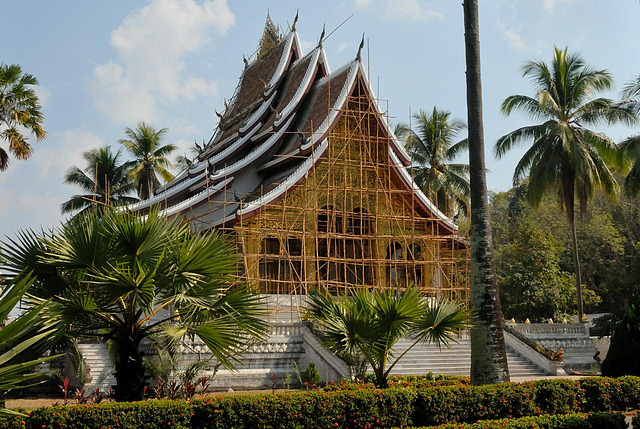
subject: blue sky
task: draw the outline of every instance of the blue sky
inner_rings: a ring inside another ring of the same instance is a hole
[[[214,107],[221,111],[224,97],[231,97],[243,66],[242,55],[255,51],[268,9],[274,21],[286,29],[299,7],[300,15],[298,30],[306,51],[316,44],[324,23],[329,33],[351,14],[355,15],[324,43],[333,70],[354,57],[363,31],[370,42],[370,76],[394,121],[408,121],[409,110],[430,109],[434,105],[451,110],[454,116],[465,119],[466,113],[462,8],[459,0],[337,0],[332,2],[189,0],[109,1],[27,1],[3,2],[0,32],[0,63],[17,63],[39,79],[48,139],[36,145],[34,156],[28,161],[13,161],[7,171],[0,173],[0,236],[13,235],[17,229],[51,227],[63,219],[58,208],[75,190],[62,182],[65,171],[72,165],[82,166],[81,152],[107,143],[116,149],[125,127],[133,127],[140,119],[169,130],[167,140],[186,148],[194,141],[208,140],[215,125]],[[636,0],[493,0],[480,2],[480,21],[486,145],[489,189],[498,191],[510,188],[512,171],[524,148],[496,162],[490,150],[497,137],[530,121],[520,114],[506,118],[498,111],[501,101],[510,94],[533,94],[530,84],[520,76],[520,68],[527,59],[550,59],[553,44],[581,52],[589,64],[612,71],[618,88],[640,72],[640,3]],[[617,127],[602,130],[618,141],[638,130]]]

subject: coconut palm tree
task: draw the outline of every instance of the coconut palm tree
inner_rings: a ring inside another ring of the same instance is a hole
[[[74,218],[52,233],[40,235],[35,243],[30,238],[32,234],[2,244],[2,272],[13,278],[32,271],[40,285],[32,291],[41,298],[50,299],[63,316],[61,323],[73,338],[101,338],[112,343],[115,355],[116,400],[121,401],[141,400],[146,382],[143,345],[146,339],[158,336],[176,344],[186,338],[200,338],[220,363],[233,369],[236,355],[254,341],[262,339],[266,325],[260,298],[234,279],[238,259],[230,242],[218,233],[194,234],[190,232],[188,224],[178,219],[166,221],[154,209],[146,216],[114,209],[104,211],[102,217],[93,211]]]
[[[152,196],[155,189],[160,186],[158,175],[165,181],[169,181],[174,177],[168,169],[173,167],[171,162],[166,158],[178,147],[173,144],[162,145],[162,139],[168,130],[164,128],[156,131],[156,130],[144,122],[139,122],[135,130],[128,128],[125,129],[125,133],[128,139],[120,139],[119,141],[130,153],[134,158],[134,163],[129,173],[131,178],[135,183],[138,194],[141,199],[147,199]]]
[[[435,105],[431,113],[422,110],[412,116],[417,123],[415,132],[404,124],[399,124],[395,130],[397,136],[406,141],[406,147],[412,158],[415,170],[414,180],[425,194],[433,201],[437,203],[438,208],[448,215],[453,215],[457,212],[468,212],[468,205],[470,190],[468,178],[469,164],[451,162],[460,154],[468,149],[468,142],[466,138],[458,142],[454,142],[461,131],[467,128],[463,121],[451,118],[451,113],[446,110],[439,110]]]
[[[621,152],[623,164],[629,164],[630,169],[625,179],[624,186],[625,192],[629,195],[634,196],[640,194],[640,133],[625,139],[619,146]],[[636,115],[640,114],[640,75],[634,80],[626,85],[623,91],[623,105],[631,109]]]
[[[502,326],[502,315],[496,276],[487,193],[482,106],[482,95],[478,8],[478,0],[464,0],[463,5],[465,40],[467,102],[467,114],[469,149],[471,212],[470,227],[470,303],[474,310],[474,328],[471,332],[471,383],[476,384],[485,384],[510,381]]]
[[[362,355],[374,371],[377,386],[383,388],[387,386],[389,374],[400,359],[418,343],[433,343],[439,346],[448,346],[450,341],[454,341],[453,335],[460,329],[468,328],[469,312],[461,305],[446,301],[435,303],[417,288],[411,286],[403,292],[358,289],[351,295],[344,297],[337,297],[316,293],[311,295],[308,307],[303,314],[304,319],[312,322],[324,346],[338,355]],[[394,357],[393,348],[397,341],[404,338],[410,338],[413,343],[401,354]]]
[[[567,50],[555,48],[551,65],[541,61],[530,61],[523,66],[523,76],[532,79],[536,92],[535,96],[515,95],[508,97],[502,104],[502,112],[507,115],[516,110],[522,110],[541,123],[520,128],[498,139],[494,148],[497,158],[501,158],[517,144],[532,142],[531,146],[516,165],[513,180],[517,184],[528,175],[527,197],[532,204],[538,205],[547,191],[556,190],[567,216],[571,233],[579,319],[583,319],[581,276],[575,225],[575,203],[577,198],[583,211],[595,189],[599,188],[611,196],[617,193],[618,186],[607,163],[616,159],[616,144],[606,135],[593,131],[587,127],[622,122],[631,123],[636,119],[632,110],[607,98],[594,98],[596,93],[612,88],[613,82],[609,71],[592,68],[578,54],[569,54]]]
[[[32,86],[37,85],[37,79],[29,74],[23,74],[20,66],[15,64],[11,65],[0,64],[0,140],[5,140],[8,144],[8,149],[16,159],[23,160],[28,159],[33,152],[33,148],[24,134],[23,130],[30,132],[39,141],[46,137],[46,133],[42,127],[42,123],[44,119],[38,97]],[[9,156],[6,150],[0,147],[0,171],[5,171],[9,163]]]
[[[120,149],[114,154],[109,146],[89,150],[83,153],[83,157],[86,163],[84,170],[76,166],[70,167],[65,176],[65,183],[79,186],[85,193],[75,195],[61,205],[62,214],[80,210],[85,210],[92,207],[102,207],[112,205],[130,204],[139,200],[130,195],[134,190],[134,185],[129,178],[129,172],[132,162],[120,162],[121,153]]]

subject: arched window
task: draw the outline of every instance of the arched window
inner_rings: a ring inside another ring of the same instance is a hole
[[[370,233],[370,225],[369,216],[366,210],[361,208],[354,208],[352,214],[349,216],[347,224],[348,232],[354,235],[365,235]]]
[[[399,242],[392,242],[388,245],[386,254],[387,264],[386,272],[387,276],[387,285],[391,287],[404,287],[406,284],[406,265],[404,247]]]
[[[261,243],[260,254],[259,271],[262,289],[267,293],[277,293],[279,289],[278,286],[278,282],[281,278],[280,265],[280,242],[278,238],[268,237],[263,239]]]
[[[304,280],[302,239],[298,238],[289,238],[284,241],[282,247],[280,239],[273,237],[267,237],[261,241],[259,271],[262,284],[262,289],[267,293],[287,293],[292,291],[295,285]]]
[[[317,247],[318,269],[318,279],[328,283],[373,284],[373,267],[371,259],[371,239],[363,236],[371,233],[371,222],[366,210],[359,208],[354,208],[352,212],[342,213],[335,210],[333,206],[327,205],[320,209],[317,216],[317,228],[318,234]]]
[[[408,249],[407,255],[411,265],[409,272],[409,282],[413,284],[418,287],[424,286],[422,285],[423,273],[423,260],[422,249],[420,245],[416,243],[412,243]]]

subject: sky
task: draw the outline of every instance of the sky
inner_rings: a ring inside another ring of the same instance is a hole
[[[243,66],[242,56],[255,52],[268,13],[286,32],[299,7],[298,30],[305,53],[316,45],[324,24],[328,35],[346,19],[353,16],[323,42],[333,70],[355,57],[363,32],[368,42],[368,54],[364,55],[374,87],[393,122],[408,122],[410,112],[437,107],[450,110],[455,118],[466,119],[464,44],[461,0],[336,0],[332,1],[122,0],[100,1],[72,0],[26,0],[2,3],[3,22],[0,29],[0,63],[21,65],[24,71],[37,76],[48,138],[35,145],[34,155],[27,161],[12,160],[8,170],[0,173],[0,238],[14,235],[17,230],[49,228],[64,220],[59,205],[77,191],[64,183],[64,174],[73,164],[83,168],[82,152],[106,144],[117,150],[125,128],[144,120],[156,128],[169,128],[165,142],[178,144],[181,154],[194,142],[209,141],[217,121],[214,110],[221,111],[225,98],[231,98]],[[618,87],[606,96],[617,97],[620,87],[640,73],[640,1],[634,0],[492,0],[480,2],[480,25],[486,154],[489,190],[498,191],[510,189],[513,169],[526,147],[518,148],[499,161],[492,155],[492,147],[497,138],[532,121],[522,114],[501,115],[500,104],[507,96],[515,94],[533,95],[532,84],[521,76],[521,67],[527,60],[542,59],[550,62],[554,45],[581,53],[590,65],[610,70]],[[638,131],[619,126],[599,129],[617,141]]]

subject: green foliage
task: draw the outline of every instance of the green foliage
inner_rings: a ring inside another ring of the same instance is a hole
[[[309,362],[306,371],[302,372],[301,377],[303,384],[308,385],[316,385],[321,382],[321,377],[319,371],[314,362]]]
[[[92,149],[83,153],[83,157],[87,165],[83,170],[76,166],[70,167],[65,176],[65,183],[78,186],[82,189],[83,193],[74,196],[61,205],[61,212],[65,213],[92,208],[128,204],[138,201],[138,199],[129,195],[135,188],[128,176],[131,162],[120,162],[121,153],[119,149],[114,155],[109,145],[96,149]]]
[[[303,314],[303,318],[312,322],[316,333],[327,348],[337,354],[353,354],[358,353],[365,357],[376,377],[376,386],[386,387],[389,374],[397,362],[418,343],[432,343],[442,346],[447,346],[457,331],[469,327],[469,312],[458,304],[446,301],[432,304],[432,299],[416,288],[410,287],[403,292],[391,290],[379,291],[357,290],[351,296],[337,298],[330,295],[314,294],[310,296],[309,305]],[[393,347],[401,338],[412,338],[415,342],[400,356],[393,356]]]
[[[547,415],[532,417],[526,417],[515,419],[485,420],[474,423],[464,424],[448,424],[436,426],[441,429],[606,429],[627,429],[624,415],[619,413],[594,413],[592,414]]]
[[[570,239],[564,219],[553,198],[549,196],[544,198],[538,207],[532,207],[525,202],[526,184],[503,193],[493,194],[491,200],[491,215],[498,280],[501,296],[501,304],[505,318],[521,320],[528,318],[533,321],[552,319],[558,321],[569,315],[576,313],[576,292],[573,286],[574,276],[570,271],[572,262]],[[592,290],[591,264],[586,264],[584,279],[588,281],[583,293],[585,302],[589,308],[594,308],[601,300]],[[578,233],[580,246],[586,245],[586,235],[582,233],[582,223],[580,223]],[[595,255],[602,248],[593,246],[593,249],[585,250],[585,255]],[[584,220],[591,219],[590,211]],[[604,237],[599,242],[607,242]]]
[[[68,336],[75,338],[98,336],[113,343],[116,360],[117,400],[141,399],[146,380],[141,343],[148,338],[158,336],[175,345],[184,338],[199,337],[219,362],[233,369],[235,356],[257,339],[262,338],[265,326],[263,309],[259,297],[240,284],[236,284],[234,276],[237,260],[232,244],[218,233],[192,234],[187,224],[178,219],[166,220],[154,210],[144,216],[120,210],[110,210],[99,216],[93,212],[75,218],[53,233],[40,236],[26,234],[3,246],[4,265],[0,269],[12,278],[20,278],[26,271],[33,271],[38,284],[31,292],[43,299],[52,299],[52,305],[62,313],[60,325],[66,327]]]
[[[425,194],[445,213],[451,215],[463,213],[467,214],[469,209],[470,187],[468,176],[469,170],[468,164],[454,162],[457,157],[468,150],[468,142],[466,138],[458,142],[455,142],[460,132],[467,128],[463,121],[451,118],[451,112],[434,107],[431,113],[422,110],[413,116],[415,123],[414,129],[409,128],[407,124],[398,124],[395,129],[396,136],[406,141],[406,147],[412,159],[416,171],[414,176],[414,180]]]
[[[570,234],[565,220],[553,194],[545,196],[538,207],[531,207],[525,200],[526,188],[525,184],[502,193],[493,194],[491,198],[492,227],[499,285],[501,290],[501,304],[506,318],[539,320],[551,317],[555,321],[562,320],[563,313],[575,314],[575,291],[570,290],[568,277],[572,278],[573,264]],[[598,191],[588,209],[576,222],[586,308],[591,312],[614,312],[619,319],[628,306],[640,298],[640,231],[640,202],[636,199],[622,195],[618,201],[613,201]]]
[[[633,375],[640,375],[640,333],[640,301],[634,305],[631,305],[618,324],[611,338],[610,346],[605,359],[602,365],[602,374],[610,376]]]
[[[328,428],[332,427],[351,428],[373,427],[378,428],[437,425],[451,423],[469,423],[490,419],[515,419],[555,413],[560,414],[637,409],[640,405],[640,377],[623,377],[618,379],[598,378],[575,380],[547,380],[523,383],[506,383],[482,386],[464,386],[456,385],[443,387],[370,389],[339,391],[312,391],[301,393],[268,394],[208,397],[201,400],[187,401],[168,401],[154,400],[142,402],[42,408],[32,412],[25,425],[13,418],[0,419],[0,427],[21,427],[29,429],[72,427],[77,428],[116,427],[125,428],[150,427],[207,428]],[[590,422],[616,422],[620,419],[600,415]],[[612,426],[585,426],[590,427],[618,427],[618,423]]]
[[[514,185],[518,185],[523,179],[528,178],[526,195],[531,204],[539,205],[547,193],[556,193],[566,214],[572,239],[572,252],[580,319],[583,314],[582,283],[575,222],[575,205],[578,201],[583,212],[597,189],[611,196],[618,194],[619,187],[609,166],[619,158],[617,145],[608,137],[589,128],[604,123],[632,123],[637,120],[636,111],[605,97],[594,98],[597,94],[610,89],[614,83],[608,70],[591,68],[580,55],[568,53],[567,49],[555,48],[551,64],[541,61],[528,61],[523,68],[523,77],[529,77],[535,88],[535,96],[513,95],[503,101],[502,110],[507,116],[517,109],[526,113],[538,124],[517,129],[498,139],[494,148],[496,157],[501,158],[518,144],[531,143],[530,147],[525,153],[516,166],[513,178]]]
[[[33,87],[38,84],[37,78],[29,74],[23,74],[20,66],[16,64],[8,65],[0,63],[0,140],[7,141],[9,151],[17,159],[22,160],[29,159],[34,149],[24,134],[25,130],[29,132],[39,141],[47,137],[42,125],[44,118],[38,97]],[[9,161],[9,156],[6,150],[0,147],[0,171],[4,171],[8,167]]]
[[[169,170],[173,166],[167,157],[178,147],[172,144],[162,145],[162,140],[167,131],[166,127],[157,131],[145,122],[140,122],[135,129],[126,128],[125,133],[128,139],[120,139],[119,141],[130,153],[134,159],[129,175],[135,184],[138,194],[141,199],[148,199],[160,185],[158,176],[162,177],[165,181],[170,181],[173,177]]]
[[[640,134],[636,134],[626,139],[619,144],[620,152],[620,156],[624,169],[629,169],[624,184],[625,192],[631,196],[636,196],[640,191]],[[634,111],[636,114],[640,114],[640,75],[626,85],[623,92],[623,104]]]
[[[51,343],[52,338],[57,334],[51,320],[45,320],[42,315],[49,302],[44,301],[27,311],[6,325],[0,328],[0,393],[35,385],[46,373],[33,371],[39,366],[60,356],[38,357]],[[18,279],[12,279],[4,284],[0,292],[0,323],[4,324],[12,311],[33,283],[33,277],[26,275]],[[0,414],[10,412],[1,405]]]

